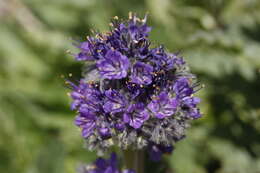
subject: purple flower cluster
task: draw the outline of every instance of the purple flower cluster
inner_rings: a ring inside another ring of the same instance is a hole
[[[177,54],[173,54],[166,51],[162,46],[152,48],[148,33],[152,30],[146,24],[146,18],[140,19],[135,16],[130,16],[129,20],[122,22],[116,19],[112,21],[112,26],[111,31],[105,34],[98,33],[95,37],[90,37],[85,41],[78,44],[80,52],[75,55],[76,60],[87,62],[88,67],[88,71],[78,84],[71,83],[72,91],[70,94],[73,101],[71,105],[72,109],[77,111],[77,116],[74,124],[80,127],[83,137],[86,139],[87,145],[90,149],[105,149],[113,145],[117,145],[124,149],[131,147],[135,147],[139,149],[154,144],[160,146],[160,150],[164,147],[172,147],[173,144],[185,136],[185,130],[188,126],[190,121],[202,117],[197,106],[201,99],[193,96],[200,86],[196,82],[196,77],[189,72],[187,65],[183,59]]]
[[[127,170],[127,169],[122,171],[119,169],[119,165],[117,157],[118,156],[114,153],[112,153],[109,159],[98,158],[93,164],[89,165],[83,165],[78,168],[78,172],[81,173],[136,173],[132,170]]]

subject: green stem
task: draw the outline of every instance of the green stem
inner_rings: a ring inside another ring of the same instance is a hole
[[[127,169],[132,169],[136,171],[136,173],[144,173],[144,151],[138,150],[125,150],[124,152],[123,150],[124,156],[124,162],[126,166]]]

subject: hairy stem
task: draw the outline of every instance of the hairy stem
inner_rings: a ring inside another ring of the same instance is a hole
[[[136,173],[144,173],[144,151],[138,150],[125,150],[124,152],[123,150],[124,156],[124,162],[126,166],[127,169],[132,169],[136,171]]]

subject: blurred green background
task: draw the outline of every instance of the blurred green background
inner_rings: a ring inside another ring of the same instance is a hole
[[[206,87],[197,94],[204,99],[200,106],[205,116],[201,119],[197,120],[189,130],[187,138],[177,144],[176,149],[172,155],[167,158],[175,173],[260,173],[260,27],[260,0],[254,0],[89,0],[0,0],[0,173],[74,173],[77,165],[81,162],[89,162],[95,158],[95,154],[86,151],[83,147],[83,141],[78,130],[73,124],[74,113],[70,111],[69,106],[70,99],[66,95],[67,90],[61,75],[67,76],[71,72],[75,78],[79,76],[82,64],[76,62],[66,53],[67,49],[75,50],[72,45],[73,39],[81,40],[90,34],[90,29],[106,30],[111,18],[116,15],[120,17],[127,17],[129,11],[137,12],[141,17],[149,11],[149,23],[153,28],[151,35],[151,41],[158,43],[162,43],[172,52],[180,50],[190,65],[192,70]]]

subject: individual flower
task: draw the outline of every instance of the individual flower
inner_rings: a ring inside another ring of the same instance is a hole
[[[129,124],[132,127],[136,129],[140,128],[145,121],[149,118],[149,114],[148,111],[145,110],[145,107],[143,103],[137,103],[135,104],[131,104],[126,111],[123,116],[123,120],[124,122]]]
[[[87,113],[82,113],[76,117],[75,122],[75,124],[81,128],[82,130],[82,135],[84,138],[88,138],[91,134],[93,134],[94,129],[96,125],[95,122],[95,115],[90,113],[91,112],[85,112]]]
[[[100,109],[101,103],[101,99],[100,101],[101,94],[99,90],[93,85],[86,83],[85,83],[82,79],[77,87],[75,84],[70,83],[70,86],[71,84],[73,90],[70,94],[70,95],[73,100],[71,107],[72,110],[81,109],[87,109],[95,111],[99,111]]]
[[[168,56],[168,55],[165,51],[163,47],[164,46],[161,46],[154,48],[150,50],[150,54],[149,56],[151,60],[149,61],[153,62],[154,66],[155,69],[157,70],[166,69],[168,70],[173,67],[173,59]],[[169,62],[172,66],[168,67],[169,66]]]
[[[199,109],[197,108],[197,104],[201,103],[200,102],[200,99],[197,97],[186,97],[182,99],[182,106],[181,106],[183,111],[189,116],[195,119],[200,118],[201,116]]]
[[[75,55],[76,60],[80,61],[93,60],[94,60],[94,58],[91,54],[91,53],[93,46],[92,44],[87,41],[83,42],[77,47],[82,50],[81,51],[81,52]]]
[[[191,87],[189,83],[190,83],[188,78],[184,77],[182,77],[178,79],[174,82],[173,89],[175,93],[178,98],[182,98],[188,96],[190,96],[194,92],[192,87]]]
[[[176,111],[178,104],[178,100],[175,98],[170,98],[166,92],[163,92],[158,95],[159,96],[154,96],[152,100],[148,105],[148,108],[152,113],[155,117],[160,119],[165,118],[165,117],[174,115],[174,114]]]
[[[136,25],[136,23],[135,18],[131,23],[130,21],[129,28],[129,32],[132,40],[136,42],[137,42],[142,39],[148,36],[148,34],[151,30],[151,27],[149,27],[145,24],[144,24],[140,26]]]
[[[143,63],[144,62],[136,62],[133,66],[132,71],[131,69],[131,74],[130,76],[131,82],[141,85],[149,85],[152,81],[152,77],[153,67],[151,65]]]
[[[136,173],[132,170],[127,169],[123,170],[120,170],[119,165],[118,159],[116,154],[114,153],[112,153],[108,159],[98,158],[94,163],[87,165],[81,165],[78,169],[78,173]]]
[[[109,50],[104,57],[104,58],[97,61],[97,66],[100,73],[103,78],[108,79],[118,79],[125,78],[127,75],[127,73],[129,66],[130,63],[127,57],[123,55],[119,52],[117,51]]]
[[[129,82],[130,83],[127,83],[126,87],[128,94],[129,92],[129,97],[132,99],[134,99],[138,96],[144,92],[144,88],[139,85],[134,84]]]
[[[106,99],[103,107],[105,112],[114,114],[115,113],[124,111],[125,107],[127,106],[127,102],[125,97],[116,90],[110,90],[112,89],[108,90],[104,92],[105,96],[108,99]]]

